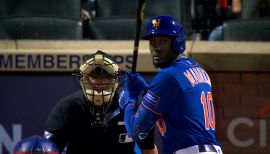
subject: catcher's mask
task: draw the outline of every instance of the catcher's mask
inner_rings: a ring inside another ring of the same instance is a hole
[[[97,51],[95,54],[91,55],[89,59],[88,59],[80,66],[79,70],[77,70],[80,76],[80,84],[83,90],[84,94],[86,98],[90,104],[90,109],[92,118],[91,125],[97,127],[103,126],[107,122],[104,118],[106,111],[111,104],[114,95],[119,83],[119,68],[117,64],[113,61],[111,56],[101,51]]]

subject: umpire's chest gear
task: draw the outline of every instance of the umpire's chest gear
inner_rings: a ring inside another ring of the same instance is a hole
[[[113,112],[111,116],[111,118],[107,119],[107,124],[101,127],[95,127],[91,126],[91,117],[87,116],[82,116],[82,119],[79,121],[74,121],[74,123],[69,132],[75,132],[69,134],[69,141],[73,143],[68,143],[69,149],[73,149],[72,145],[73,146],[77,148],[76,149],[80,148],[84,149],[87,147],[91,151],[99,151],[99,153],[134,153],[133,148],[134,150],[134,143],[133,139],[129,138],[126,131],[123,120],[123,113],[118,112],[118,113]],[[85,142],[81,142],[82,138]]]

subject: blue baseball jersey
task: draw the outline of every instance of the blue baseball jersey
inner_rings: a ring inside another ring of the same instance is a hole
[[[215,138],[215,116],[211,84],[210,78],[204,69],[196,62],[190,58],[184,57],[180,57],[175,63],[159,72],[152,81],[147,92],[144,96],[142,101],[135,115],[130,119],[133,119],[131,125],[133,125],[133,133],[136,139],[140,139],[143,138],[155,123],[159,129],[162,141],[164,153],[172,153],[180,149],[195,145],[211,144],[216,145],[221,145]]]

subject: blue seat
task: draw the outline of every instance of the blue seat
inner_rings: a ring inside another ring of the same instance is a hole
[[[80,0],[0,0],[0,20],[1,18],[14,17],[26,17],[30,16],[41,17],[48,17],[65,18],[77,20],[81,19],[80,18],[81,3]]]
[[[123,17],[119,18],[120,17],[116,17],[114,18],[97,18],[95,21],[91,22],[89,27],[90,31],[90,39],[101,40],[132,40],[135,38],[136,28],[136,18],[126,17],[127,18]],[[141,32],[141,36],[142,36],[144,31],[145,31],[147,23],[149,20],[150,19],[145,19],[142,24]]]
[[[94,39],[103,40],[101,39],[112,40],[114,39],[119,40],[130,40],[135,38],[136,28],[136,15],[137,1],[135,0],[130,1],[124,0],[97,0],[96,15],[94,20],[90,21],[89,26],[90,39]],[[170,15],[180,19],[180,0],[147,0],[144,12],[145,12],[141,30],[141,37],[145,31],[148,22],[153,16],[164,15]]]
[[[81,1],[77,0],[0,0],[0,38],[3,39],[82,39],[82,24],[80,20]]]
[[[239,19],[226,21],[223,25],[223,39],[229,41],[270,41],[270,18],[259,18],[255,19]]]
[[[59,39],[63,40],[72,39],[70,40],[76,39],[74,40],[82,39],[82,25],[81,21],[75,20],[58,18],[42,17],[19,17],[15,18],[8,18],[0,20],[0,39]]]
[[[137,15],[136,14],[137,0],[128,0],[130,1],[124,0],[97,0],[97,16],[95,17],[110,17],[125,16],[129,16],[133,17]],[[177,18],[180,18],[180,7],[181,5],[179,0],[148,0],[146,1],[145,12],[145,17],[149,18],[154,16],[163,15],[169,15],[173,16]]]

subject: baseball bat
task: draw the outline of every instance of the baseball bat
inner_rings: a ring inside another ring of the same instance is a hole
[[[140,39],[140,35],[141,27],[144,15],[145,1],[147,0],[137,0],[137,10],[136,14],[137,12],[136,19],[136,33],[134,42],[133,55],[132,69],[132,73],[135,73],[136,71],[137,59],[138,55],[139,43]]]

